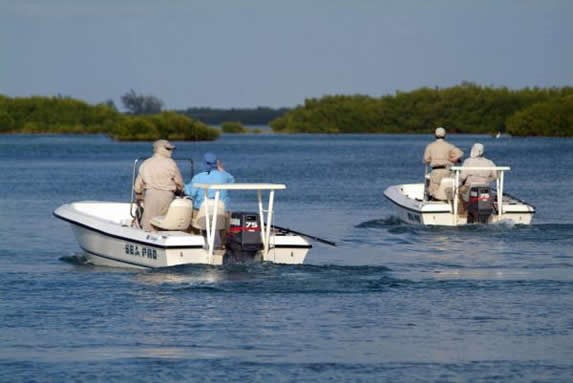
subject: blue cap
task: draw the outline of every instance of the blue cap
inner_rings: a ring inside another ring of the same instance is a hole
[[[215,154],[211,152],[208,152],[204,154],[204,159],[203,157],[205,169],[209,171],[209,170],[213,170],[217,168],[217,158]]]

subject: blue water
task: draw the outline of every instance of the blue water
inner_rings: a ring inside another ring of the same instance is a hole
[[[199,160],[205,150],[215,151],[239,182],[282,182],[289,188],[277,196],[275,224],[337,242],[335,249],[315,242],[304,266],[238,265],[221,267],[189,266],[153,271],[134,271],[82,265],[80,251],[67,224],[51,216],[54,209],[65,202],[88,199],[126,201],[130,196],[133,160],[150,153],[150,143],[117,143],[103,136],[0,136],[0,382],[126,381],[158,382],[211,381],[269,382],[314,381],[466,381],[573,382],[573,171],[573,139],[540,138],[493,138],[485,136],[452,136],[450,140],[467,152],[475,140],[484,143],[487,157],[512,168],[506,179],[506,191],[537,206],[533,226],[474,226],[459,228],[426,228],[399,224],[382,193],[388,185],[422,180],[421,152],[432,137],[414,135],[290,136],[264,135],[228,135],[209,143],[177,143],[176,156]],[[233,195],[233,209],[252,209],[246,194]]]

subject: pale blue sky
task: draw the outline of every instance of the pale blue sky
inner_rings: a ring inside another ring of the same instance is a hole
[[[446,87],[469,81],[488,86],[506,86],[514,89],[537,86],[544,87],[573,85],[573,0],[198,0],[0,0],[0,93],[13,97],[35,95],[50,96],[60,94],[95,103],[113,99],[120,107],[120,96],[130,90],[159,97],[169,110],[196,106],[223,107],[292,107],[303,103],[306,98],[335,94],[364,94],[376,97],[426,86]]]

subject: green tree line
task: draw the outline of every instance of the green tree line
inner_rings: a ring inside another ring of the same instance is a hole
[[[304,104],[293,109],[274,109],[263,107],[252,109],[232,109],[190,108],[185,111],[161,111],[162,101],[155,97],[139,95],[132,90],[121,98],[128,113],[119,113],[112,102],[93,105],[67,97],[44,97],[10,98],[0,94],[0,133],[41,133],[106,134],[117,140],[153,140],[159,138],[175,140],[216,140],[221,130],[208,127],[204,121],[220,124],[231,120],[239,124],[269,124],[276,133],[429,133],[437,126],[445,126],[449,132],[460,133],[493,134],[500,132],[521,136],[573,136],[573,87],[553,88],[528,88],[517,90],[479,86],[470,82],[449,88],[422,88],[409,92],[399,92],[378,98],[362,95],[332,95],[317,99],[306,99]]]
[[[444,126],[452,133],[494,134],[498,132],[504,132],[512,135],[573,136],[573,87],[553,88],[527,88],[519,90],[510,90],[506,88],[483,87],[472,83],[464,83],[460,85],[447,88],[422,88],[409,92],[396,92],[396,94],[375,98],[363,95],[338,95],[328,96],[318,99],[307,99],[303,105],[289,111],[269,123],[273,131],[285,133],[428,133],[438,126]]]
[[[220,125],[225,122],[230,121],[236,121],[246,125],[268,125],[273,120],[279,117],[288,111],[288,108],[281,108],[275,109],[267,107],[262,107],[260,106],[256,108],[234,108],[228,109],[201,107],[193,107],[178,111],[180,113],[187,116],[204,122],[208,124],[216,125]]]
[[[166,111],[148,115],[128,115],[120,113],[108,104],[91,105],[79,100],[65,97],[44,97],[10,98],[0,94],[0,134],[15,133],[45,133],[68,134],[105,134],[117,140],[126,141],[147,141],[163,138],[173,140],[216,140],[221,132],[217,129],[211,128],[202,122],[172,111]]]

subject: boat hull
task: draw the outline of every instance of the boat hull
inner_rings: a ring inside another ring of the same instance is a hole
[[[391,186],[386,189],[384,193],[385,197],[394,205],[396,216],[402,221],[411,224],[445,226],[456,226],[468,224],[466,214],[454,214],[454,207],[452,202],[434,201],[424,201],[423,196],[424,184],[404,184]],[[534,207],[524,202],[508,196],[504,196],[504,202],[501,210],[490,215],[486,223],[491,224],[502,223],[530,225],[531,224],[535,211]]]
[[[225,263],[225,250],[219,249],[209,251],[205,238],[201,235],[178,231],[147,232],[131,226],[131,218],[129,214],[130,204],[89,201],[85,201],[63,205],[54,211],[54,216],[70,223],[74,235],[88,262],[96,265],[145,269],[168,267],[187,264],[197,264],[220,265]],[[266,254],[259,253],[256,258],[270,262],[288,264],[299,264],[304,262],[311,245],[299,236],[271,236],[271,246]]]

